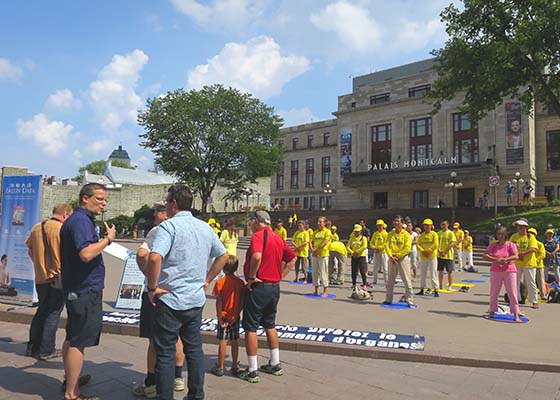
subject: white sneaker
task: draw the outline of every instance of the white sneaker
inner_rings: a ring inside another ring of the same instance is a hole
[[[181,391],[185,390],[185,383],[183,378],[175,378],[174,381],[174,391]]]
[[[145,384],[141,384],[134,387],[133,388],[133,394],[137,396],[141,396],[145,397],[149,399],[152,399],[157,397],[157,392],[156,387],[155,385],[147,386],[143,385]]]
[[[450,291],[454,290],[453,286],[448,286],[447,290]]]

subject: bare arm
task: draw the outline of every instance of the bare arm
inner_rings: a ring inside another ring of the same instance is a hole
[[[229,257],[228,253],[227,252],[222,255],[218,257],[215,258],[213,263],[206,276],[205,286],[204,289],[206,290],[210,282],[212,282],[214,279],[222,270]]]
[[[292,259],[292,260],[285,264],[282,270],[282,276],[283,278],[291,271],[295,264],[297,257],[296,257]]]
[[[146,249],[142,248],[139,248],[136,254],[136,261],[139,268],[142,273],[147,277],[147,272],[148,272],[147,268],[148,264],[149,253]]]

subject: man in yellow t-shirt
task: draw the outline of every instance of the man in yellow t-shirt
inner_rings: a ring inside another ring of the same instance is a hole
[[[458,267],[457,271],[461,271],[465,269],[466,270],[465,266],[463,262],[463,253],[462,255],[463,247],[464,231],[460,227],[460,222],[454,222],[453,227],[453,232],[455,236],[456,240],[455,249],[455,254],[457,258],[458,262]]]
[[[339,236],[337,232],[337,228],[334,224],[330,229],[331,229],[332,237],[332,242],[335,242],[340,240]]]
[[[537,239],[538,236],[536,228],[529,228],[528,232],[534,236],[537,242],[537,248],[536,259],[537,263],[536,270],[536,282],[537,286],[541,299],[546,300],[548,296],[546,288],[546,284],[544,270],[544,260],[546,256],[546,251],[543,243]]]
[[[446,270],[448,274],[448,290],[452,290],[454,266],[454,249],[456,242],[456,238],[453,231],[449,230],[449,221],[445,219],[440,222],[441,229],[438,233],[439,240],[438,255],[438,274],[440,288],[443,288],[443,280],[444,270]]]
[[[312,244],[314,232],[315,231],[311,228],[309,220],[304,220],[305,226],[305,228],[309,235],[310,240],[308,261],[308,273],[307,277],[308,277],[307,283],[312,283],[312,261],[313,257],[312,252]]]
[[[274,230],[274,232],[278,234],[286,243],[287,239],[287,230],[284,228],[282,219],[277,219],[276,222],[276,226]]]
[[[336,285],[343,285],[345,282],[345,265],[347,257],[347,249],[344,243],[340,241],[335,241],[334,240],[330,243],[329,254],[329,280],[331,284]],[[334,268],[336,259],[337,266],[336,273]]]
[[[528,233],[528,222],[524,219],[520,219],[512,223],[519,231],[510,237],[511,242],[515,243],[518,249],[518,260],[514,260],[517,268],[517,277],[518,289],[521,294],[520,287],[522,279],[523,279],[527,288],[528,299],[532,304],[533,309],[539,308],[536,281],[536,267],[537,265],[536,254],[538,247],[536,238]],[[524,305],[525,299],[520,296],[519,303]]]
[[[423,221],[423,226],[424,232],[418,236],[416,244],[420,259],[420,278],[421,288],[417,295],[425,295],[426,283],[427,277],[429,275],[434,297],[439,297],[439,288],[437,274],[437,256],[439,244],[439,236],[434,230],[433,222],[430,218]]]
[[[391,304],[393,301],[395,283],[397,274],[400,274],[405,288],[405,294],[399,301],[406,302],[410,306],[414,305],[413,300],[413,296],[410,273],[410,267],[409,256],[412,246],[412,240],[410,235],[403,227],[404,219],[398,214],[393,221],[394,230],[388,233],[386,248],[389,264],[388,279],[386,285],[386,297],[383,304]]]
[[[319,294],[319,286],[323,286],[322,298],[326,298],[329,285],[328,267],[329,255],[329,248],[332,235],[330,230],[328,227],[329,222],[327,218],[323,216],[319,216],[317,225],[318,229],[314,231],[312,243],[312,252],[313,256],[312,271],[313,282],[315,290],[313,295],[318,296]]]
[[[298,230],[294,234],[292,239],[295,247],[295,251],[297,257],[295,265],[295,278],[293,282],[298,282],[298,278],[300,270],[303,274],[304,278],[304,284],[307,283],[307,273],[308,261],[309,247],[310,239],[308,231],[305,229],[305,225],[303,221],[299,221],[298,224]]]
[[[377,284],[379,271],[383,273],[384,281],[387,284],[388,274],[388,259],[386,250],[386,246],[388,233],[386,230],[386,224],[382,219],[378,219],[376,222],[377,231],[373,233],[369,244],[371,249],[373,250],[373,283]]]

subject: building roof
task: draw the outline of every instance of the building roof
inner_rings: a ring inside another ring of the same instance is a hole
[[[126,160],[130,161],[130,158],[127,152],[127,151],[122,148],[122,145],[119,145],[117,149],[113,150],[108,159],[111,160],[117,159],[118,160]]]
[[[116,184],[131,185],[158,185],[173,184],[178,181],[174,178],[167,175],[133,169],[122,168],[113,166],[108,163],[105,172],[106,177],[108,177],[112,183]]]
[[[108,185],[113,183],[111,181],[107,176],[103,175],[99,175],[93,174],[86,170],[85,169],[84,178],[84,184],[93,183],[98,183],[104,185]]]
[[[356,91],[360,87],[378,84],[388,80],[398,79],[419,74],[426,71],[433,69],[435,62],[434,57],[429,59],[423,60],[416,62],[364,75],[353,78],[353,91]]]

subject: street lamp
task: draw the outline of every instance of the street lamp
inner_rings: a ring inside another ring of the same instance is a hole
[[[257,203],[256,205],[259,209],[260,207],[260,196],[263,194],[258,190],[257,189],[254,193],[257,197]]]
[[[323,189],[323,193],[327,195],[326,197],[325,195],[325,207],[323,207],[323,210],[327,209],[327,199],[329,195],[331,195],[337,191],[333,188],[332,188],[330,184],[326,184],[324,188]]]
[[[453,170],[450,174],[450,179],[444,186],[447,188],[451,188],[452,194],[452,202],[451,206],[452,210],[452,223],[454,223],[455,219],[455,190],[463,187],[463,183],[457,180],[457,173]]]
[[[517,205],[521,204],[520,203],[519,190],[519,185],[524,183],[524,179],[522,178],[521,177],[521,173],[519,172],[515,172],[515,177],[516,178],[512,179],[512,183],[516,184],[517,200]]]

